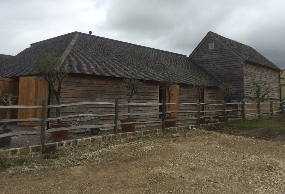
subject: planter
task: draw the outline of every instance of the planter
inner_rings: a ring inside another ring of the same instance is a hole
[[[131,123],[132,124],[121,124],[122,131],[125,132],[135,132],[135,124]],[[136,120],[134,119],[121,119],[120,122],[123,123],[136,122]]]
[[[227,122],[228,120],[228,116],[220,116],[218,117],[220,122]]]
[[[10,145],[11,143],[11,136],[7,137],[1,137],[0,140],[0,147],[5,147]],[[5,133],[8,133],[13,131],[11,129],[7,129]],[[2,133],[0,133],[0,134],[4,134]]]
[[[173,116],[166,116],[165,127],[167,128],[171,127],[175,127],[176,125],[176,120],[172,120],[177,118]]]
[[[206,118],[204,117],[200,117],[200,121],[199,119],[200,124],[206,124]],[[196,124],[198,124],[198,120],[196,120]]]
[[[57,131],[51,132],[51,139],[55,141],[60,141],[67,140],[69,135],[69,130],[63,130],[61,131]],[[67,123],[50,123],[50,127],[53,128],[59,128],[63,127],[67,128],[71,126],[71,124]]]

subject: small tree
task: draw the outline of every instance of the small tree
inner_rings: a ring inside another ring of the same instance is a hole
[[[253,84],[255,88],[255,90],[254,97],[252,97],[249,99],[259,102],[264,102],[266,100],[266,96],[269,94],[270,90],[270,88],[268,87],[266,82],[253,82]]]
[[[0,99],[5,106],[10,106],[17,100],[17,96],[11,93],[7,93],[6,94],[5,89],[0,89]],[[1,133],[5,133],[9,131],[7,129],[8,123],[4,123],[3,128],[2,126],[2,130],[0,130]],[[10,110],[8,107],[6,115],[6,119],[10,119]]]
[[[168,112],[170,109],[170,103],[172,98],[174,94],[173,95],[173,90],[176,86],[178,81],[177,76],[172,72],[168,72],[164,74],[163,74],[162,78],[160,82],[160,88],[162,91],[162,98],[165,102],[167,97],[168,108]],[[171,116],[171,113],[169,113],[169,116]]]
[[[258,120],[260,120],[261,116],[260,105],[260,103],[265,101],[266,100],[266,96],[269,94],[270,90],[270,88],[268,87],[266,82],[253,82],[254,87],[255,85],[255,90],[254,97],[252,97],[249,99],[256,101],[257,103],[258,116]]]
[[[68,70],[64,69],[61,68],[62,61],[57,57],[55,53],[49,53],[42,55],[34,61],[33,65],[36,67],[39,72],[39,76],[45,79],[49,85],[50,88],[53,95],[55,96],[56,104],[59,105],[61,104],[61,94],[62,84],[64,80],[67,76],[69,72]],[[56,110],[56,117],[60,117],[61,115],[61,107],[57,107]],[[61,122],[61,118],[56,121]]]
[[[224,98],[224,102],[226,103],[231,101],[230,100],[233,95],[235,91],[235,87],[232,85],[228,83],[223,83],[219,85],[219,89],[221,92]]]
[[[206,82],[206,78],[203,76],[201,77],[195,81],[194,89],[195,89],[198,94],[199,99],[199,103],[201,103],[202,95],[207,85]]]
[[[135,76],[130,77],[132,78],[124,78],[123,85],[123,86],[126,90],[127,92],[127,100],[129,104],[131,101],[131,100],[135,94],[137,94],[142,85],[140,80],[135,78]],[[130,113],[130,105],[128,105],[128,113]],[[130,117],[130,115],[128,115],[128,120]]]

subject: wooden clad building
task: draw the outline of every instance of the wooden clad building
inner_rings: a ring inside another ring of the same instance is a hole
[[[122,102],[127,102],[127,96],[122,86],[123,78],[133,77],[134,75],[143,82],[143,86],[138,95],[134,95],[133,102],[161,102],[161,93],[159,89],[159,85],[163,75],[169,73],[174,73],[177,78],[178,84],[183,84],[192,87],[200,77],[206,78],[207,86],[213,87],[218,91],[219,80],[195,64],[187,56],[179,54],[142,46],[77,32],[74,32],[64,35],[35,43],[2,65],[0,72],[0,76],[20,79],[19,85],[20,91],[19,100],[19,104],[35,105],[39,102],[36,99],[48,97],[47,92],[47,86],[38,79],[34,77],[39,74],[32,64],[42,54],[52,52],[56,53],[63,62],[61,68],[65,68],[70,70],[68,77],[63,83],[62,94],[62,103],[85,101],[93,100],[96,101],[107,101],[114,102],[116,97]],[[113,108],[105,106],[82,107],[75,109],[72,107],[62,109],[63,115],[77,113],[100,113],[104,110],[104,113],[113,111]],[[177,86],[174,92],[174,96],[170,102],[188,102],[187,94],[193,98],[197,97],[193,93],[181,94],[186,97],[180,99],[181,92]],[[134,107],[130,110],[134,112],[159,112],[159,106],[154,107]],[[18,112],[20,117],[39,117],[38,112],[23,111]],[[126,111],[127,107],[120,107],[120,111]],[[178,109],[178,106],[172,106],[171,109]],[[54,103],[53,99],[51,99],[50,103]]]
[[[188,102],[220,103],[224,100],[217,86],[224,82],[229,82],[236,88],[236,92],[232,100],[240,100],[254,96],[252,81],[266,81],[272,89],[268,97],[276,100],[280,100],[279,68],[250,47],[226,38],[212,32],[208,33],[192,53],[188,56],[105,38],[78,32],[74,32],[31,44],[31,46],[1,65],[0,72],[0,77],[13,78],[19,81],[19,104],[28,105],[38,105],[37,99],[48,98],[48,88],[45,82],[36,77],[39,73],[32,64],[42,54],[53,52],[63,61],[61,68],[70,69],[68,78],[64,80],[62,91],[62,103],[86,101],[107,101],[114,102],[116,97],[122,102],[127,102],[127,97],[122,85],[123,79],[135,76],[143,82],[143,86],[138,95],[134,95],[133,102],[161,102],[162,95],[159,89],[159,84],[165,74],[170,73],[175,74],[179,86],[175,87],[172,102],[181,103]],[[69,114],[113,112],[112,106],[93,106],[76,108],[66,107],[62,109],[63,115]],[[142,107],[133,107],[132,112],[159,112],[159,106],[150,108]],[[19,111],[17,115],[21,118],[28,117],[40,117],[39,112]],[[194,87],[200,84],[198,80],[202,78],[205,80],[206,89],[199,95]],[[187,116],[186,112],[175,115],[181,117]],[[179,110],[186,110],[190,107],[180,106]],[[204,109],[211,110],[215,107],[203,106]],[[126,111],[127,107],[120,107],[120,111]],[[171,106],[172,110],[178,109],[178,106]],[[102,123],[109,118],[102,118]],[[50,104],[54,103],[52,98]]]
[[[280,100],[280,83],[279,81],[280,69],[275,65],[251,47],[224,37],[210,31],[203,39],[190,55],[191,59],[217,78],[223,82],[232,84],[236,89],[234,97],[233,95],[233,100],[249,99],[250,97],[254,97],[255,89],[253,82],[260,83],[265,82],[270,89],[270,92],[268,98],[276,100]]]

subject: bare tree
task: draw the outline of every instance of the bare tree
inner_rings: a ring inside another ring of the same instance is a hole
[[[261,118],[260,103],[265,101],[267,96],[270,92],[270,89],[268,85],[267,86],[267,82],[253,82],[254,87],[255,85],[255,90],[254,97],[252,97],[249,99],[256,101],[257,103],[258,116],[258,120],[262,119]]]
[[[168,108],[168,112],[170,109],[170,103],[173,96],[173,91],[177,84],[178,80],[176,74],[172,72],[166,72],[165,75],[164,73],[160,82],[160,88],[162,91],[162,98],[165,102],[167,98]],[[171,116],[171,113],[169,113],[169,116]]]
[[[39,76],[45,79],[49,85],[50,88],[53,95],[55,96],[56,104],[59,105],[61,104],[61,94],[62,84],[64,80],[67,76],[69,72],[70,71],[62,68],[61,67],[62,62],[59,57],[57,57],[55,53],[47,53],[43,55],[42,55],[33,62],[34,67],[39,71]],[[56,110],[56,117],[61,117],[61,107],[57,107]],[[58,122],[61,122],[60,118],[59,120],[58,118]]]
[[[4,104],[6,106],[10,106],[17,100],[17,96],[11,93],[7,93],[6,94],[5,89],[0,89],[0,99]],[[5,133],[8,132],[7,127],[8,123],[4,123],[4,124],[1,131],[0,131],[1,133]],[[10,110],[8,107],[6,115],[6,119],[10,119]]]
[[[123,86],[126,90],[127,96],[127,100],[129,104],[131,102],[131,100],[135,94],[137,94],[142,85],[142,82],[133,75],[131,78],[124,78]],[[128,105],[128,113],[130,113],[130,105]],[[128,118],[130,118],[130,115],[128,115]]]
[[[224,98],[224,102],[226,103],[231,101],[230,100],[233,95],[235,91],[235,87],[232,85],[228,83],[223,83],[219,85],[219,89],[221,92]]]

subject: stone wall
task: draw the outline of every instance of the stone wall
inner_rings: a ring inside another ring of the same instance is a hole
[[[278,71],[266,68],[252,64],[248,63],[244,63],[244,78],[245,98],[247,98],[255,96],[256,87],[254,86],[253,82],[259,83],[264,82],[266,83],[266,87],[270,89],[270,93],[267,96],[267,98],[274,99],[280,99],[280,85],[279,78],[280,72]]]

